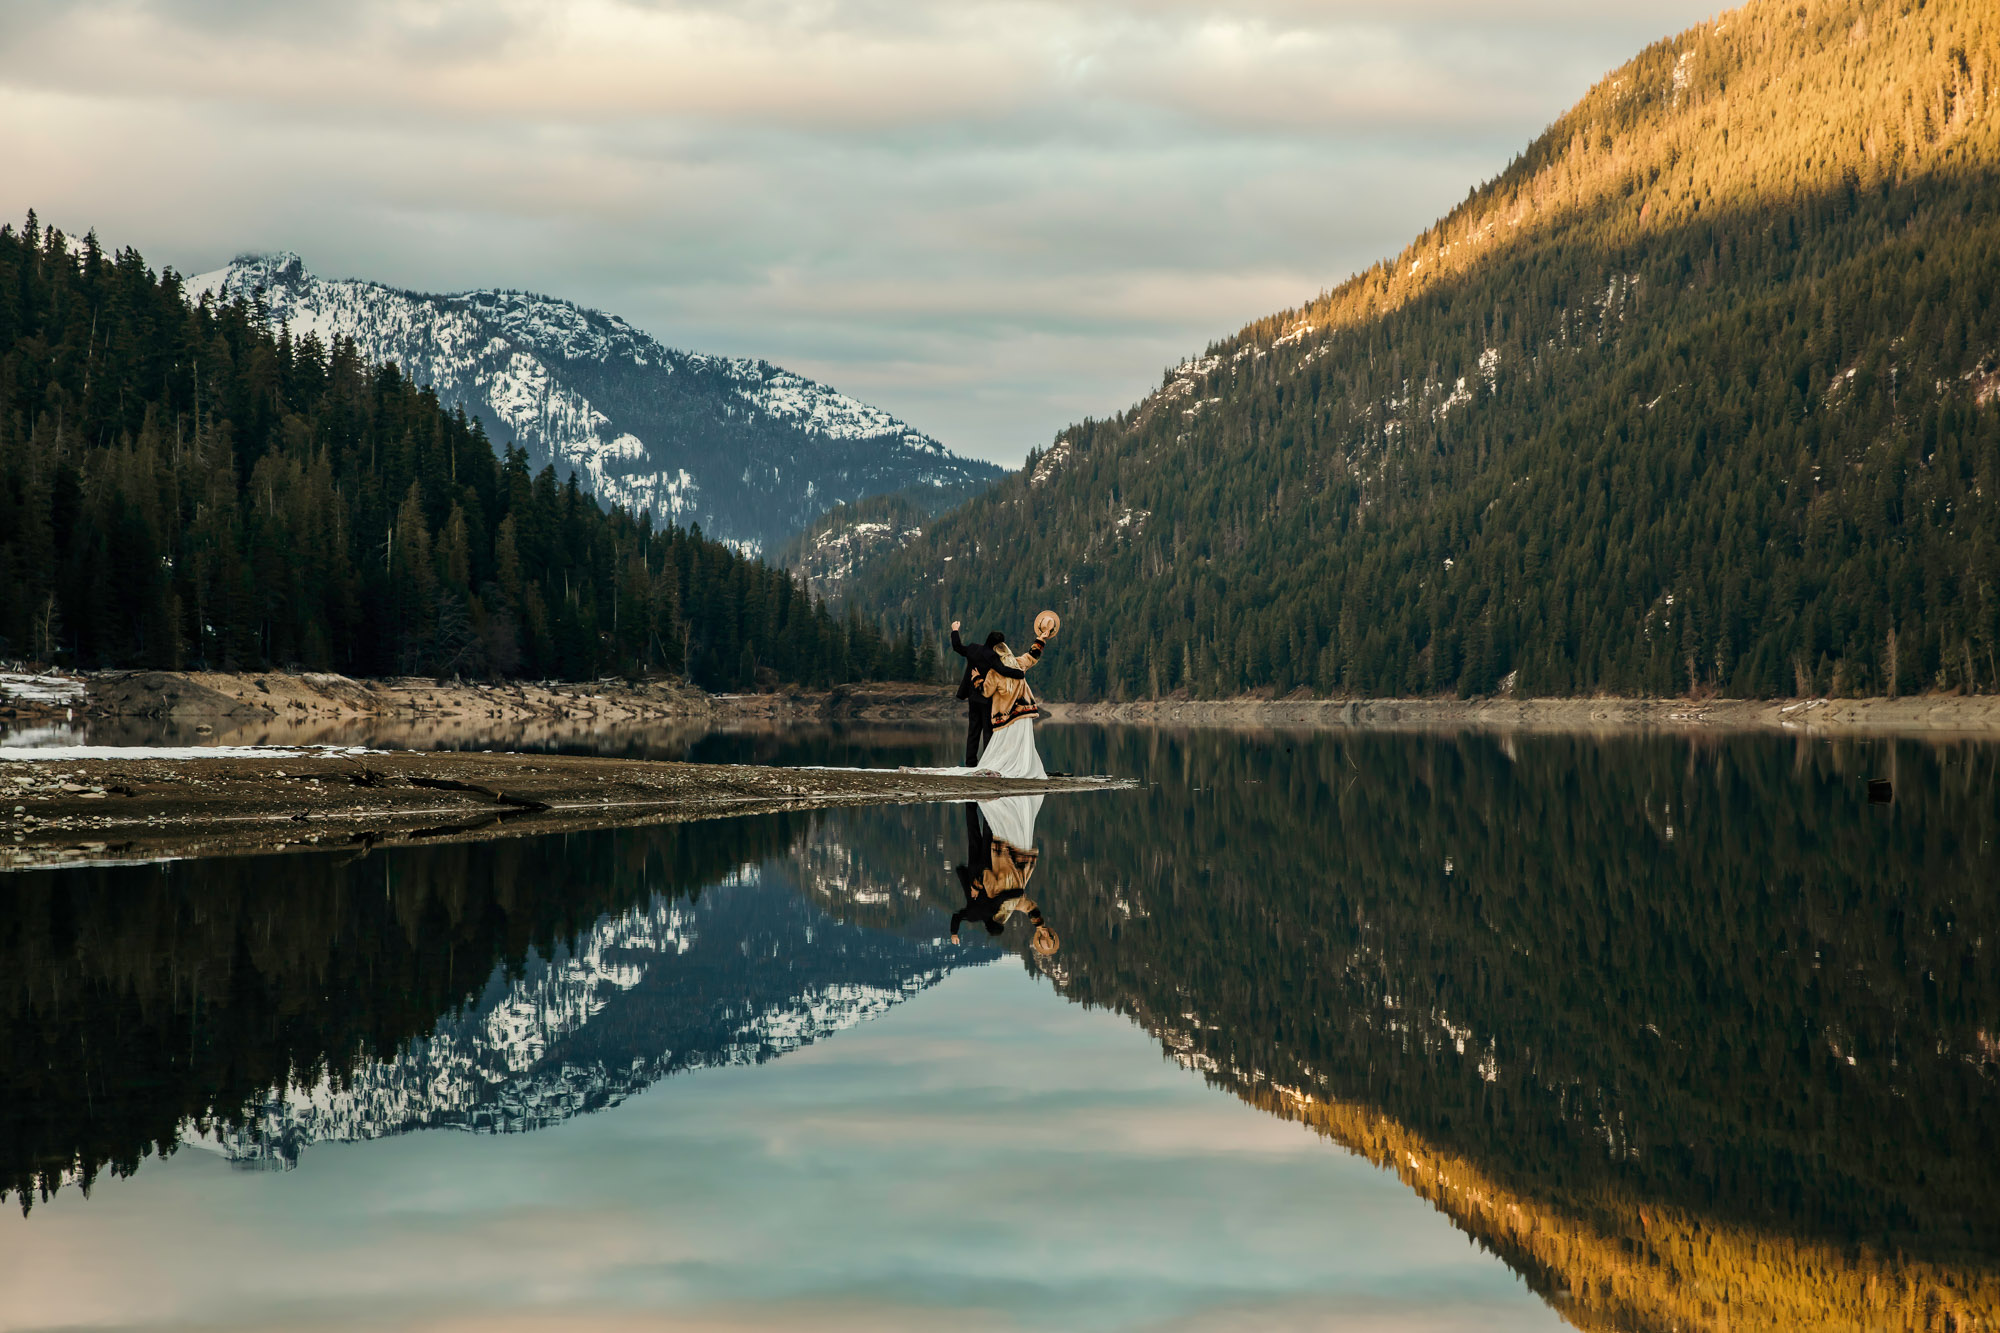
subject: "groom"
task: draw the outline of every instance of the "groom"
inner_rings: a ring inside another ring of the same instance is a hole
[[[1022,679],[1026,672],[1005,666],[995,650],[1007,643],[1004,634],[997,630],[989,633],[983,645],[965,645],[960,638],[961,621],[951,622],[951,647],[967,661],[955,697],[968,703],[968,725],[964,765],[968,767],[976,766],[987,742],[991,740],[993,728],[990,702],[983,692],[982,685],[985,674],[991,672]]]

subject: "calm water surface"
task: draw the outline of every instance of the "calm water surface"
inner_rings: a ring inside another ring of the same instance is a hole
[[[1162,1328],[1515,1329],[1989,1328],[2000,1318],[2000,747],[1963,743],[1297,735],[1046,729],[1050,767],[1139,777],[1141,789],[993,808],[925,806],[787,815],[559,838],[0,877],[0,1327]],[[875,733],[663,739],[660,750],[711,761],[891,763],[944,759],[952,736]],[[1033,914],[1056,935],[1052,954],[1030,947]],[[1022,890],[1003,922],[982,893]]]

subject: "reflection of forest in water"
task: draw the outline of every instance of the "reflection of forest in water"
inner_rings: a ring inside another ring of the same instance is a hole
[[[288,1164],[319,1138],[367,1138],[432,1125],[511,1132],[607,1106],[676,1070],[766,1059],[881,1011],[974,957],[943,944],[944,913],[912,913],[892,932],[837,922],[800,889],[814,816],[774,815],[727,821],[378,853],[360,860],[312,855],[0,875],[0,1088],[0,1185],[27,1207],[56,1187],[135,1170],[143,1158],[195,1136],[242,1164]]]
[[[1996,976],[2000,750],[1990,746],[1725,739],[1301,737],[1062,732],[1067,767],[1148,775],[1157,786],[1083,807],[1052,801],[1043,820],[1039,898],[1065,944],[1051,972],[1069,998],[1130,1013],[1184,1063],[1275,1113],[1307,1120],[1394,1169],[1518,1267],[1577,1323],[1606,1327],[1989,1326],[2000,1314],[2000,976]],[[925,811],[869,811],[847,822],[933,829]],[[1869,806],[1869,777],[1893,777],[1894,805]],[[922,840],[882,830],[883,849]]]
[[[1813,741],[1259,735],[1051,729],[1051,766],[1146,776],[1143,790],[1049,802],[1041,814],[1034,892],[1063,946],[1038,965],[1069,998],[1130,1013],[1179,1060],[1269,1111],[1305,1121],[1389,1167],[1519,1269],[1573,1321],[1589,1327],[1979,1327],[1994,1321],[2000,1221],[2000,979],[1993,974],[1999,752],[1994,747]],[[959,896],[966,824],[957,808],[903,807],[400,852],[344,866],[319,858],[8,877],[0,885],[0,1074],[11,1094],[0,1122],[7,1185],[75,1162],[130,1170],[149,1144],[172,1144],[188,1117],[245,1106],[271,1084],[396,1051],[489,988],[496,959],[516,974],[614,914],[725,881],[746,866],[774,867],[825,920],[908,946],[869,957],[870,977],[914,976],[960,958],[933,949]],[[828,937],[817,916],[770,945],[809,971]],[[1864,780],[1892,776],[1895,804],[1869,806]],[[605,1059],[653,1039],[634,1030]]]

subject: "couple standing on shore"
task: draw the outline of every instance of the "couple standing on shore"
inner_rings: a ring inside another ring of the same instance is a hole
[[[1027,670],[1037,664],[1048,641],[1061,626],[1053,611],[1044,611],[1035,618],[1036,637],[1025,654],[1013,654],[1002,631],[991,632],[983,644],[966,645],[960,638],[961,621],[951,622],[951,646],[966,662],[956,697],[968,702],[968,726],[964,765],[992,771],[1003,777],[1040,778],[1047,776],[1034,741],[1032,719],[1042,711],[1026,679]]]

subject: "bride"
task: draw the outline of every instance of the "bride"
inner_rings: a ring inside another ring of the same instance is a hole
[[[1042,778],[1047,776],[1034,740],[1033,720],[1042,710],[1026,678],[1026,671],[1038,663],[1048,640],[1060,625],[1052,612],[1045,612],[1036,618],[1037,637],[1026,652],[1016,656],[1003,641],[994,648],[1000,665],[986,672],[981,687],[991,706],[992,734],[979,759],[978,767],[1008,778]]]

